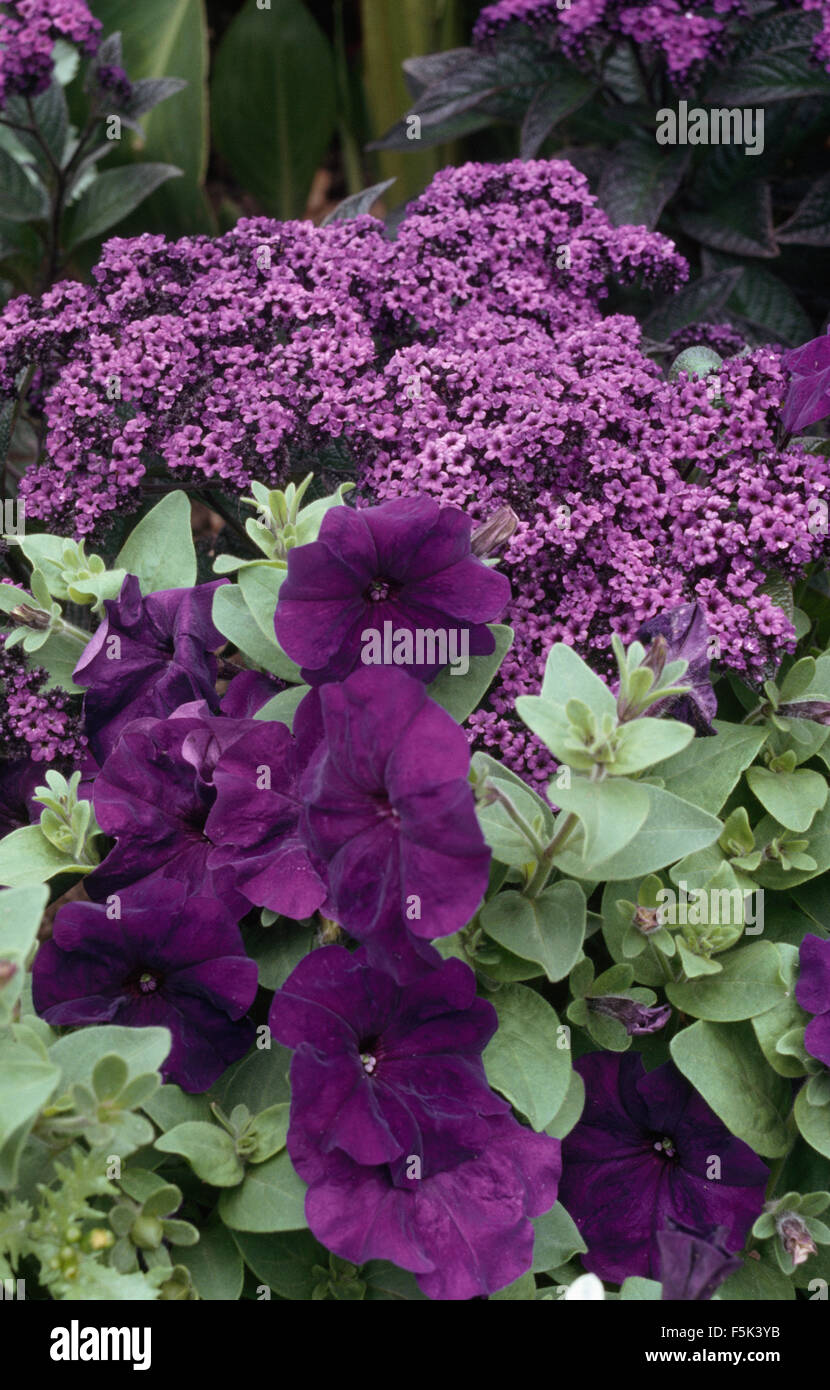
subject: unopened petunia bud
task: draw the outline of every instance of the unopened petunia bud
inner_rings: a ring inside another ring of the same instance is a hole
[[[668,647],[666,639],[661,633],[653,638],[641,664],[647,667],[654,673],[655,679],[659,679],[665,665],[668,653]]]
[[[670,1005],[647,1006],[624,996],[609,995],[593,998],[589,996],[585,1001],[588,1008],[593,1011],[619,1020],[625,1027],[628,1035],[638,1035],[656,1032],[665,1026],[671,1015]]]
[[[50,620],[49,614],[28,604],[22,604],[10,610],[10,616],[23,626],[42,631],[48,628]]]
[[[801,1218],[795,1212],[786,1212],[776,1221],[778,1233],[785,1251],[792,1259],[794,1266],[798,1266],[806,1262],[809,1256],[816,1253],[817,1248],[812,1236]]]
[[[782,704],[776,712],[781,716],[808,719],[823,725],[830,725],[830,701],[818,700],[805,700]]]
[[[474,530],[471,537],[471,550],[474,555],[483,558],[503,548],[514,533],[518,525],[518,517],[511,507],[504,505],[491,515],[488,520]]]

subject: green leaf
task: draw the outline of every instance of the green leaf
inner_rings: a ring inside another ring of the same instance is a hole
[[[368,214],[386,190],[395,184],[396,178],[390,178],[369,187],[344,199],[329,213],[323,219],[320,225],[325,226],[338,221],[349,220]]]
[[[269,1047],[255,1048],[240,1061],[226,1071],[210,1092],[210,1097],[228,1114],[236,1105],[246,1105],[251,1114],[258,1114],[269,1106],[291,1100],[288,1076],[292,1053],[271,1039]]]
[[[232,1234],[217,1220],[201,1227],[198,1245],[186,1247],[171,1245],[171,1254],[174,1264],[184,1265],[190,1272],[193,1284],[202,1299],[209,1301],[228,1301],[240,1299],[244,1278],[243,1260]]]
[[[110,169],[99,174],[66,215],[65,244],[69,251],[83,242],[97,237],[121,221],[138,206],[157,188],[168,179],[180,176],[182,171],[178,167],[164,163],[143,163]]]
[[[283,652],[276,640],[274,625],[274,616],[280,587],[287,573],[285,569],[278,569],[266,564],[248,566],[240,571],[238,583],[245,602],[266,641],[277,650],[272,659],[274,673],[292,683],[301,683],[300,668]]]
[[[653,139],[649,141],[638,139],[623,140],[615,149],[603,168],[597,191],[598,201],[614,225],[644,225],[653,231],[663,209],[677,190],[687,170],[691,156],[689,149],[668,150]]]
[[[202,187],[208,163],[208,27],[204,0],[140,0],[95,0],[94,11],[103,20],[106,33],[122,31],[125,67],[134,83],[134,96],[127,109],[131,118],[141,117],[142,138],[133,139],[119,160],[144,158],[176,165],[183,171],[183,178],[166,182],[152,194],[129,224],[129,234],[147,231],[163,232],[170,237],[212,230],[212,218]],[[181,91],[171,85],[172,78],[185,81]]]
[[[830,79],[819,64],[811,59],[810,50],[819,26],[812,15],[779,12],[750,24],[727,69],[717,76],[705,95],[706,104],[753,106],[803,96],[830,95]]]
[[[170,1130],[186,1122],[201,1120],[207,1121],[211,1119],[210,1102],[204,1094],[190,1094],[183,1091],[177,1084],[167,1084],[162,1086],[143,1105],[143,1109],[161,1130]]]
[[[826,803],[822,810],[817,813],[804,837],[807,841],[807,852],[815,862],[816,868],[783,870],[779,862],[767,860],[763,862],[754,876],[760,886],[771,889],[791,889],[830,869],[830,803]],[[770,816],[766,816],[754,829],[756,848],[763,848],[776,838],[785,834],[784,828]]]
[[[678,215],[678,223],[686,234],[708,246],[738,256],[773,257],[780,252],[773,235],[772,214],[772,201],[769,183],[757,179],[722,197],[704,211],[685,211]]]
[[[830,246],[830,173],[812,181],[806,194],[790,218],[776,230],[776,239],[783,244],[809,245],[823,247]]]
[[[584,895],[578,884],[571,882],[559,882],[533,899],[512,891],[498,893],[486,903],[480,913],[480,921],[488,935],[510,951],[524,959],[540,964],[551,983],[563,979],[580,957],[586,924],[586,904]]]
[[[620,1299],[626,1301],[659,1301],[662,1297],[662,1285],[658,1281],[639,1276],[630,1276],[623,1281],[620,1290]]]
[[[802,1136],[813,1149],[830,1159],[830,1105],[817,1106],[809,1103],[806,1085],[799,1092],[796,1098],[793,1112],[795,1121]]]
[[[197,582],[197,565],[191,527],[191,504],[185,492],[177,490],[167,495],[143,518],[129,535],[116,560],[115,565],[138,577],[142,594],[177,588],[190,588]]]
[[[563,1265],[576,1255],[584,1253],[587,1248],[575,1224],[563,1206],[557,1202],[550,1211],[533,1220],[535,1235],[531,1272],[544,1273]]]
[[[687,724],[674,720],[643,717],[622,725],[618,732],[618,750],[608,770],[610,774],[627,776],[645,769],[678,753],[689,745],[694,737],[694,730]]]
[[[267,637],[248,606],[239,585],[226,583],[217,589],[214,595],[212,617],[215,625],[240,651],[257,665],[272,673],[291,680],[299,679],[299,674],[285,676],[284,672],[297,670],[277,645],[275,637]]]
[[[568,1091],[571,1069],[570,1046],[559,1046],[569,1037],[566,1030],[561,1031],[557,1015],[551,1006],[535,991],[521,984],[503,986],[491,999],[498,1016],[499,1028],[484,1051],[484,1063],[489,1083],[510,1101],[530,1122],[534,1129],[542,1131],[554,1118]]]
[[[530,863],[534,858],[533,850],[526,836],[513,820],[504,805],[496,801],[478,803],[477,811],[479,822],[495,859],[501,863],[518,867]],[[544,844],[553,833],[554,818],[550,808],[529,787],[504,779],[497,775],[488,774],[489,784],[509,798],[514,807]],[[474,768],[482,766],[474,762]]]
[[[8,1025],[19,999],[26,976],[25,965],[36,940],[38,930],[49,896],[45,887],[38,884],[0,892],[0,961],[16,968],[15,973],[0,985],[0,1028]]]
[[[218,1211],[224,1223],[235,1230],[261,1232],[298,1230],[307,1226],[304,1208],[306,1186],[294,1170],[286,1150],[250,1169],[239,1187],[224,1191],[219,1200]]]
[[[736,785],[742,772],[753,762],[768,736],[768,730],[757,726],[736,725],[715,721],[716,736],[706,738],[696,738],[687,748],[651,767],[649,775],[661,780],[666,790],[713,814],[717,814]]]
[[[570,64],[551,55],[551,66],[555,73],[551,80],[538,87],[530,103],[521,128],[520,147],[521,158],[526,159],[536,158],[541,145],[558,123],[565,117],[583,105],[593,96],[597,89],[593,79],[581,73]]]
[[[786,1121],[790,1105],[790,1084],[768,1067],[749,1024],[732,1025],[698,1022],[677,1034],[670,1043],[671,1055],[677,1066],[732,1133],[760,1154],[773,1158],[783,1156],[791,1146]]]
[[[149,1027],[133,1028],[105,1024],[78,1030],[59,1038],[49,1049],[50,1058],[62,1069],[62,1093],[75,1083],[89,1085],[96,1062],[108,1053],[115,1053],[128,1063],[130,1079],[159,1069],[169,1053],[172,1039],[169,1030],[164,1027]]]
[[[650,807],[648,787],[625,779],[610,779],[600,782],[574,777],[569,787],[559,787],[556,780],[550,785],[549,795],[566,813],[578,815],[582,828],[581,844],[582,858],[580,873],[575,876],[593,877],[588,868],[598,857],[613,858],[634,840],[647,818]]]
[[[762,1260],[749,1258],[718,1288],[718,1299],[725,1301],[759,1302],[774,1301],[793,1301],[796,1296],[792,1281],[777,1268]]]
[[[178,1125],[157,1139],[155,1146],[160,1152],[178,1154],[184,1157],[198,1177],[215,1187],[232,1187],[241,1182],[245,1171],[244,1165],[237,1155],[235,1145],[231,1135],[217,1124],[194,1121]]]
[[[600,721],[606,715],[616,718],[616,700],[609,688],[591,669],[571,647],[563,643],[555,643],[548,654],[541,692],[542,700],[564,706],[569,699],[577,699],[586,704]]]
[[[744,264],[741,277],[728,301],[728,307],[776,341],[783,341],[793,345],[802,343],[812,332],[811,320],[792,291],[780,278],[761,266]]]
[[[682,983],[671,983],[666,986],[667,997],[675,1007],[695,1017],[717,1022],[728,1022],[752,1018],[781,1003],[785,995],[785,987],[780,976],[780,958],[772,942],[755,942],[731,951],[721,957],[722,969],[717,975],[707,975]]]
[[[426,1296],[419,1290],[413,1274],[385,1261],[370,1261],[361,1269],[361,1277],[366,1286],[365,1301],[426,1301]]]
[[[536,1293],[536,1283],[532,1273],[528,1272],[503,1288],[489,1295],[488,1301],[535,1301]]]
[[[0,840],[0,885],[11,888],[25,887],[43,883],[61,873],[70,872],[82,875],[90,872],[94,865],[77,865],[71,857],[55,847],[41,832],[39,824],[19,828]]]
[[[658,341],[665,341],[672,333],[693,323],[715,320],[740,279],[743,271],[738,267],[697,279],[661,303],[648,315],[643,324],[643,329],[649,337]]]
[[[296,684],[276,695],[257,711],[253,718],[264,720],[272,720],[285,723],[291,730],[296,710],[302,700],[309,691],[310,687],[304,684]]]
[[[259,984],[266,989],[276,989],[282,986],[300,960],[315,947],[315,934],[308,922],[296,922],[286,918],[279,918],[272,926],[265,928],[259,925],[243,929],[246,952],[257,963],[259,974]]]
[[[254,0],[249,0],[227,28],[216,55],[211,86],[213,129],[216,146],[244,190],[254,195],[269,214],[283,218],[302,216],[313,176],[328,146],[335,124],[335,75],[332,51],[325,36],[301,0],[272,0],[270,11],[259,9]]]
[[[554,859],[555,866],[570,876],[601,881],[622,880],[641,877],[674,862],[678,859],[714,843],[722,829],[721,822],[703,810],[664,790],[645,783],[631,784],[647,792],[649,803],[648,813],[631,841],[622,849],[605,859],[585,861],[576,849],[579,840],[570,841]],[[621,778],[618,785],[627,785]]]
[[[809,828],[817,812],[823,808],[827,800],[828,786],[825,778],[817,772],[802,768],[791,772],[774,772],[764,767],[750,767],[747,773],[747,781],[751,790],[764,807],[780,824],[793,831],[803,832]]]
[[[254,1147],[246,1156],[249,1162],[256,1164],[264,1162],[285,1147],[289,1123],[289,1104],[284,1102],[265,1109],[256,1116],[246,1131],[246,1137],[254,1141]]]
[[[17,1162],[29,1128],[52,1095],[60,1080],[60,1070],[53,1060],[40,1055],[23,1041],[18,1034],[9,1031],[0,1036],[0,1155],[0,1188],[15,1184]]]
[[[26,222],[45,218],[48,214],[49,206],[45,190],[41,184],[32,182],[24,171],[23,165],[19,163],[4,149],[0,146],[0,217],[17,222]]]
[[[310,1301],[318,1277],[312,1272],[315,1266],[326,1266],[328,1262],[327,1252],[308,1230],[298,1230],[283,1234],[263,1236],[234,1230],[233,1238],[245,1262],[258,1280],[269,1287],[282,1298],[294,1301]]]
[[[449,666],[444,668],[426,688],[428,696],[444,708],[460,725],[478,707],[513,642],[513,629],[503,625],[488,625],[495,639],[495,650],[490,656],[470,656],[469,669],[465,674],[453,674],[453,668]]]
[[[567,1093],[559,1109],[554,1117],[545,1128],[545,1132],[552,1137],[560,1139],[565,1138],[579,1121],[585,1104],[585,1087],[581,1077],[575,1069],[571,1074],[570,1082]]]

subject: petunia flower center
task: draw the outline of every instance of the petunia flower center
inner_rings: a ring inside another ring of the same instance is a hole
[[[366,1074],[371,1076],[375,1074],[381,1054],[382,1046],[379,1038],[365,1038],[360,1041],[358,1049],[361,1063]]]
[[[155,993],[158,989],[161,982],[159,977],[155,974],[149,971],[145,971],[132,981],[132,993],[140,996],[144,996]]]
[[[397,589],[390,580],[379,576],[371,580],[365,593],[365,597],[371,602],[382,602],[387,600],[394,595]]]
[[[374,798],[377,806],[377,813],[380,819],[389,821],[394,829],[398,828],[400,824],[400,813],[390,802],[385,792],[382,791],[375,794]]]
[[[665,1136],[653,1143],[653,1149],[666,1158],[674,1158],[676,1155],[676,1149],[673,1139]]]

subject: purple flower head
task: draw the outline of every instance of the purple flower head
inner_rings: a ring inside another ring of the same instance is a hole
[[[253,1002],[257,985],[257,966],[246,957],[238,926],[214,897],[191,897],[183,884],[168,882],[142,885],[106,904],[80,902],[64,905],[56,915],[53,937],[39,948],[33,967],[33,996],[36,1012],[57,1027],[110,1023],[133,1027],[164,1026],[170,1029],[174,1043],[162,1070],[165,1079],[191,1091],[204,1091],[251,1046],[254,1027],[244,1016]]]
[[[830,414],[830,332],[782,355],[782,362],[790,376],[790,385],[782,410],[782,423],[787,433],[796,434]]]
[[[239,919],[254,902],[297,917],[309,915],[325,898],[325,889],[296,833],[300,812],[297,779],[307,753],[307,744],[279,723],[211,716],[202,702],[180,707],[168,720],[140,719],[127,726],[95,782],[93,799],[98,823],[117,843],[86,883],[89,895],[97,899],[147,878],[183,881],[191,894],[214,893]]]
[[[226,641],[211,619],[213,596],[222,580],[188,589],[173,589],[142,597],[137,577],[127,575],[117,600],[104,601],[107,615],[87,647],[74,672],[75,683],[89,688],[84,702],[86,728],[93,753],[101,763],[112,750],[126,724],[144,715],[163,718],[185,702],[203,698],[213,710],[219,709],[215,688],[217,665],[213,652]]]
[[[647,1074],[639,1054],[590,1053],[574,1063],[586,1086],[586,1105],[579,1123],[563,1142],[563,1173],[560,1198],[579,1228],[589,1250],[582,1263],[601,1278],[618,1283],[631,1274],[659,1278],[660,1254],[656,1236],[672,1219],[697,1230],[716,1224],[726,1227],[725,1244],[730,1251],[740,1249],[752,1223],[762,1210],[768,1168],[744,1142],[732,1136],[671,1062]],[[719,1178],[708,1176],[717,1158]]]
[[[826,1066],[830,1066],[830,941],[808,933],[801,942],[799,954],[799,977],[795,988],[796,999],[801,1008],[814,1016],[806,1027],[804,1041],[807,1052]]]
[[[429,1152],[445,1167],[473,1156],[488,1131],[483,1118],[510,1113],[508,1104],[491,1092],[480,1057],[498,1024],[491,1004],[476,997],[475,974],[459,960],[446,960],[402,988],[388,974],[367,965],[362,951],[354,955],[335,945],[308,954],[275,995],[268,1021],[273,1035],[284,1045],[296,1049],[291,1070],[293,1128],[325,1153],[339,1149],[362,1165],[392,1164],[396,1178],[404,1183],[407,1155]]]
[[[689,693],[668,703],[666,711],[674,718],[690,724],[701,735],[714,734],[711,722],[717,711],[717,698],[711,684],[709,672],[709,649],[710,635],[703,610],[698,603],[682,604],[657,615],[641,625],[637,634],[639,641],[646,643],[662,637],[663,642],[659,644],[659,660],[661,665],[681,658],[688,662],[688,667],[680,681],[691,686]],[[661,701],[651,712],[656,712],[664,706]]]
[[[487,1084],[480,1056],[496,1025],[490,1005],[476,998],[473,973],[459,961],[446,961],[404,988],[366,964],[363,950],[351,956],[342,948],[330,947],[307,956],[275,997],[269,1021],[276,1037],[296,1050],[291,1069],[292,1099],[288,1149],[298,1173],[307,1181],[306,1214],[311,1229],[335,1254],[359,1264],[373,1258],[388,1259],[415,1273],[424,1292],[437,1299],[465,1299],[495,1291],[528,1270],[532,1259],[533,1231],[529,1218],[549,1209],[556,1197],[560,1166],[560,1143],[521,1127]]]
[[[301,665],[303,678],[313,685],[344,679],[360,665],[373,639],[376,643],[375,663],[405,665],[412,676],[429,682],[447,661],[446,648],[468,642],[468,654],[488,654],[494,650],[494,638],[484,624],[500,617],[510,597],[509,581],[471,553],[472,521],[455,507],[441,507],[429,497],[415,497],[357,511],[347,507],[332,508],[325,515],[317,541],[288,551],[288,575],[281,588],[275,619],[276,636],[286,652]],[[443,661],[437,644],[439,632],[443,634]]]
[[[319,705],[325,733],[301,784],[305,832],[310,851],[327,866],[332,915],[360,941],[403,920],[415,936],[426,940],[450,934],[470,920],[487,888],[490,854],[478,823],[469,781],[469,747],[463,731],[443,709],[428,698],[423,684],[401,671],[367,668],[310,694],[303,703]]]
[[[668,1227],[657,1233],[663,1301],[709,1301],[717,1289],[729,1275],[741,1267],[742,1260],[729,1252],[726,1243],[728,1231],[726,1226],[716,1226],[703,1233],[687,1228],[669,1218]]]
[[[108,92],[119,105],[126,105],[131,99],[133,92],[133,87],[124,69],[117,65],[101,64],[96,67],[95,76],[98,87],[104,92]]]

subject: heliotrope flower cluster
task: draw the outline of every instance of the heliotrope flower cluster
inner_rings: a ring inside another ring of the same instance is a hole
[[[507,30],[518,26],[556,42],[567,57],[578,63],[597,58],[613,40],[628,39],[643,47],[646,58],[656,54],[665,66],[666,74],[674,87],[685,90],[698,79],[707,63],[722,63],[730,54],[740,29],[735,21],[749,21],[752,11],[746,0],[653,0],[635,4],[627,0],[575,0],[567,5],[558,0],[499,0],[482,8],[473,28],[473,43],[488,48]],[[813,45],[814,60],[830,66],[830,12],[826,0],[790,0],[790,7],[819,11],[823,23]]]
[[[93,54],[97,49],[102,26],[100,21],[92,15],[83,0],[4,0],[0,7],[0,109],[12,95],[31,97],[47,89],[51,81],[53,68],[52,54],[56,38],[76,44],[84,54]]]
[[[288,1148],[297,1171],[309,1184],[306,1207],[310,1228],[337,1255],[359,1264],[373,1258],[388,1259],[415,1273],[422,1290],[435,1299],[466,1299],[494,1291],[529,1268],[534,1233],[529,1218],[548,1210],[555,1200],[561,1164],[559,1142],[520,1126],[487,1083],[480,1054],[497,1027],[493,1006],[476,997],[474,973],[459,960],[444,961],[404,987],[336,945],[313,953],[301,963],[274,997],[269,1020],[274,1037],[296,1051],[291,1066],[292,1101]]]
[[[86,737],[79,717],[73,708],[71,697],[58,686],[49,687],[49,674],[44,668],[28,664],[21,648],[17,645],[7,649],[4,633],[0,632],[0,687],[3,696],[0,712],[0,743],[4,758],[28,758],[37,763],[50,762],[76,764],[82,759],[86,746]]]
[[[581,175],[566,162],[540,160],[444,169],[409,210],[394,242],[371,216],[317,227],[250,219],[219,239],[116,239],[107,243],[92,287],[61,283],[36,302],[21,296],[0,317],[0,388],[11,393],[20,372],[32,363],[46,430],[46,458],[22,479],[28,514],[50,528],[81,534],[104,527],[114,510],[137,506],[148,461],[162,459],[175,480],[235,489],[258,476],[277,483],[312,459],[325,485],[329,469],[354,468],[361,481],[361,504],[426,495],[480,523],[506,503],[520,519],[503,560],[515,596],[505,616],[517,635],[487,707],[472,719],[474,735],[527,777],[545,779],[549,756],[509,715],[517,695],[537,691],[547,649],[562,639],[603,670],[611,631],[632,639],[640,625],[664,610],[697,600],[725,666],[757,682],[795,638],[787,617],[764,589],[771,569],[792,581],[828,549],[814,512],[830,491],[830,461],[791,442],[781,447],[781,410],[791,387],[780,353],[764,347],[726,359],[714,378],[669,380],[643,351],[634,319],[599,312],[609,278],[676,287],[688,270],[667,239],[638,227],[612,227]]]
[[[566,7],[555,0],[500,0],[481,9],[473,31],[474,42],[487,46],[510,25],[519,24],[544,34],[552,31],[564,54],[576,61],[600,52],[612,38],[629,38],[660,56],[675,87],[684,87],[699,74],[706,61],[719,61],[730,48],[730,17],[747,18],[749,11],[743,0],[686,0],[652,0],[648,3],[633,4],[626,0],[577,0]]]

